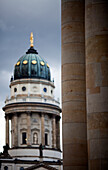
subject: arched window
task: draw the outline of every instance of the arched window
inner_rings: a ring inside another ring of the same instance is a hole
[[[22,135],[22,144],[26,144],[27,143],[26,132],[23,132]]]
[[[38,144],[38,134],[35,132],[33,135],[33,144]]]
[[[45,145],[48,145],[48,133],[45,133]]]
[[[6,166],[5,165],[4,170],[8,170],[8,167]]]

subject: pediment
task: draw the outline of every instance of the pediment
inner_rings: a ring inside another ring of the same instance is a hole
[[[36,128],[32,128],[31,131],[41,131],[39,129],[35,127]]]
[[[34,165],[27,168],[24,168],[24,170],[58,170],[55,168],[50,166],[43,163],[39,163],[39,164]]]

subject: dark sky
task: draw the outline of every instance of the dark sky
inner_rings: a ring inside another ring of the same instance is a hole
[[[10,78],[13,73],[14,67],[14,66],[19,58],[26,52],[30,45],[30,33],[33,32],[34,38],[34,46],[37,50],[40,56],[41,56],[47,61],[51,68],[52,78],[54,77],[56,86],[55,95],[56,98],[60,97],[60,77],[61,79],[60,72],[60,59],[61,51],[60,47],[61,39],[61,30],[60,26],[61,18],[61,7],[60,0],[0,0],[0,108],[4,106],[5,97],[9,95],[9,88]],[[0,128],[4,128],[4,113],[3,113],[2,109],[0,109]],[[0,149],[1,151],[1,147],[4,143],[4,130],[3,133],[2,137],[0,137]]]

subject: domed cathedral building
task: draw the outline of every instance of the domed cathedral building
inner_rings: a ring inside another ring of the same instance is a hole
[[[42,57],[38,55],[38,52],[34,49],[33,44],[33,33],[31,33],[30,41],[31,41],[30,49],[18,60],[14,68],[14,77],[11,78],[10,87],[10,99],[6,99],[3,109],[5,113],[6,125],[6,145],[3,152],[0,156],[1,164],[1,170],[35,170],[39,169],[43,170],[46,169],[57,170],[55,169],[61,170],[62,168],[61,156],[60,143],[60,116],[61,110],[59,106],[59,102],[54,99],[54,81],[51,81],[51,77],[50,68],[48,64]],[[11,136],[10,133],[10,128],[11,130]],[[11,146],[10,143],[10,138],[11,140]]]

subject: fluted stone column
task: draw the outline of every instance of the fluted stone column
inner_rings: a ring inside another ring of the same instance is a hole
[[[60,118],[58,118],[56,122],[56,143],[57,149],[60,149]]]
[[[70,169],[75,170],[83,170],[87,169],[87,141],[86,116],[86,95],[85,72],[85,36],[84,31],[85,33],[84,24],[84,13],[85,1],[83,0],[62,0],[62,102],[63,124],[63,164],[64,170]]]
[[[30,112],[27,112],[27,145],[31,145],[31,116]]]
[[[87,128],[88,136],[87,134],[88,140],[88,152],[89,166],[89,170],[107,170],[108,168],[108,1],[106,0],[95,0],[97,1],[90,0],[86,0],[85,3],[85,21],[86,43],[86,78],[87,100],[87,124],[88,124]]]
[[[18,119],[17,114],[14,114],[14,146],[18,146]]]
[[[52,147],[55,148],[56,148],[56,118],[57,117],[53,116],[52,121]]]
[[[7,115],[5,116],[6,124],[6,144],[10,145],[9,144],[9,115]]]
[[[45,145],[45,134],[44,121],[44,114],[42,112],[41,117],[41,141],[42,145]]]

